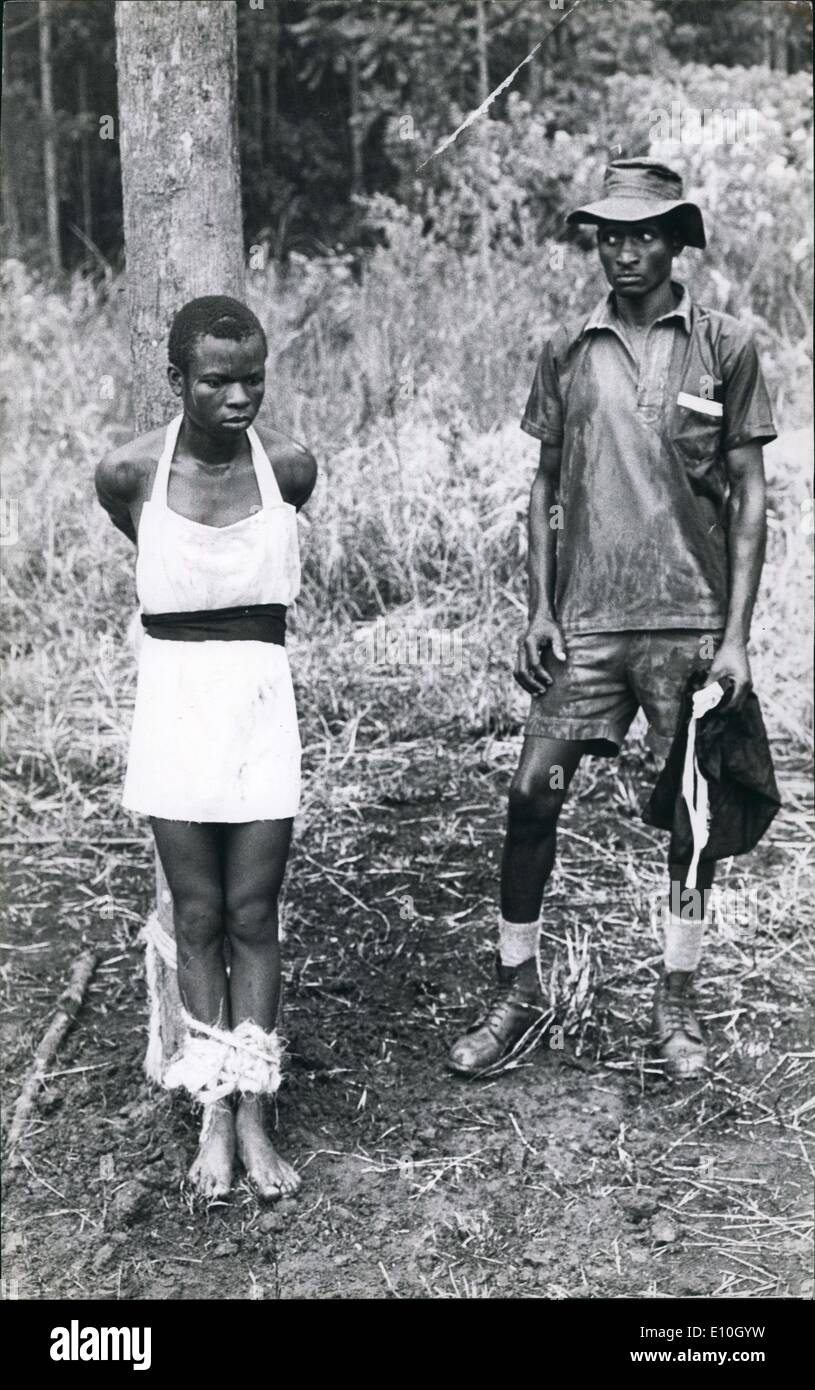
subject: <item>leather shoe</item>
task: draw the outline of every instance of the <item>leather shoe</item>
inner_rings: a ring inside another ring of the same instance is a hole
[[[652,1017],[654,1042],[667,1075],[683,1079],[700,1073],[706,1065],[707,1050],[701,1025],[694,1011],[693,972],[677,972],[662,974],[655,994]]]
[[[482,1022],[457,1040],[448,1052],[447,1065],[450,1070],[463,1075],[476,1074],[494,1065],[508,1055],[525,1034],[543,1014],[543,1002],[537,980],[536,964],[534,960],[512,970],[505,967],[499,967],[499,978],[504,982],[510,979],[509,987],[504,995],[498,999]]]

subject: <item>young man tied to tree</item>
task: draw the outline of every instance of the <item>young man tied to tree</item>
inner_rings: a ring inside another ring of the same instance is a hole
[[[244,304],[224,296],[204,296],[180,308],[170,330],[168,378],[183,410],[168,426],[139,437],[99,464],[95,478],[99,499],[115,526],[137,546],[136,580],[144,630],[123,805],[149,817],[173,899],[179,989],[184,1007],[185,1037],[161,1080],[168,1089],[183,1088],[204,1107],[200,1146],[189,1179],[206,1198],[224,1197],[231,1188],[235,1153],[261,1196],[273,1199],[296,1191],[300,1177],[276,1152],[264,1128],[263,1102],[279,1085],[282,1058],[276,1030],[281,976],[277,904],[300,795],[300,744],[292,683],[284,642],[287,607],[298,594],[300,575],[296,512],[309,498],[317,478],[315,461],[304,448],[273,430],[252,428],[264,396],[267,343],[261,323]]]
[[[733,681],[730,709],[740,709],[752,684],[746,644],[765,550],[765,488],[761,447],[776,435],[755,347],[745,326],[727,314],[701,307],[672,276],[673,259],[686,246],[706,246],[700,208],[684,199],[680,176],[652,159],[626,159],[608,166],[602,200],[574,211],[567,221],[597,225],[599,257],[611,289],[586,320],[559,328],[544,345],[521,428],[541,442],[540,465],[532,488],[529,521],[530,624],[519,645],[515,679],[533,697],[519,765],[511,785],[502,867],[498,971],[504,992],[481,1024],[454,1043],[448,1061],[454,1071],[474,1075],[508,1055],[543,1008],[536,958],[543,893],[554,863],[558,817],[582,756],[615,756],[639,707],[649,719],[649,744],[659,757],[669,752],[691,671],[706,670],[708,686],[727,676]],[[693,982],[701,951],[704,911],[690,915],[667,917],[664,964],[654,1000],[653,1038],[667,1074],[684,1077],[704,1068],[707,1049],[694,1007]],[[671,914],[681,905],[688,865],[669,863]],[[704,909],[715,864],[702,861],[696,883]]]

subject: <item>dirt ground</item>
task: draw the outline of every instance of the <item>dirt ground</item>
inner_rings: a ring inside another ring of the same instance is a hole
[[[751,1296],[812,1297],[812,1171],[807,1132],[813,1040],[806,1010],[813,979],[803,873],[813,841],[798,768],[779,767],[786,807],[758,852],[724,867],[725,882],[763,884],[759,925],[732,937],[713,930],[700,985],[702,1011],[713,1040],[711,1068],[696,1083],[668,1083],[648,1056],[648,1010],[660,956],[637,885],[657,885],[665,844],[637,818],[645,765],[639,751],[581,768],[560,837],[560,867],[546,901],[544,967],[552,976],[565,1037],[555,1031],[516,1069],[478,1082],[462,1081],[443,1070],[444,1051],[492,988],[495,900],[506,789],[519,741],[482,739],[477,746],[427,741],[348,752],[312,765],[310,799],[297,835],[287,885],[284,1034],[290,1043],[287,1079],[277,1104],[278,1144],[303,1173],[299,1197],[266,1207],[241,1183],[229,1200],[203,1209],[182,1183],[194,1150],[195,1116],[185,1101],[149,1087],[142,1074],[146,1004],[138,931],[151,899],[151,852],[144,836],[123,847],[121,824],[78,841],[7,845],[7,919],[2,954],[6,1118],[82,941],[96,943],[102,957],[79,1017],[54,1065],[22,1147],[23,1165],[5,1180],[4,1295],[22,1298],[223,1298]]]

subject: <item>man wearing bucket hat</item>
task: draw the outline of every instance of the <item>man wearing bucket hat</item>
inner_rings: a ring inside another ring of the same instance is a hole
[[[746,327],[730,315],[702,307],[671,276],[673,259],[685,246],[706,247],[704,224],[699,206],[683,198],[681,176],[655,159],[617,159],[607,168],[602,198],[570,213],[567,223],[596,225],[599,257],[611,290],[586,318],[559,328],[544,342],[521,428],[541,442],[540,465],[532,488],[529,523],[529,623],[518,650],[515,679],[533,697],[520,762],[512,782],[502,865],[498,972],[503,992],[481,1023],[454,1043],[447,1064],[462,1075],[479,1075],[516,1053],[545,1021],[537,958],[544,888],[554,865],[557,819],[582,755],[615,756],[639,707],[649,720],[648,742],[657,755],[668,755],[692,670],[706,670],[708,685],[729,676],[731,708],[740,709],[751,686],[746,643],[766,545],[762,446],[775,437],[771,409],[754,344]],[[705,905],[714,863],[699,863],[693,920],[678,915],[688,865],[669,863],[671,913],[666,915],[664,963],[653,1004],[653,1040],[668,1075],[685,1076],[703,1069],[707,1051],[693,1001],[693,976],[700,958]]]

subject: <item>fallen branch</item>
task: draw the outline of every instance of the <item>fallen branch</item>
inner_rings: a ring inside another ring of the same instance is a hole
[[[10,1166],[17,1167],[22,1160],[14,1151],[29,1121],[39,1090],[45,1082],[45,1074],[82,1005],[87,988],[97,964],[98,956],[95,951],[86,951],[75,962],[69,983],[58,1000],[54,1016],[37,1049],[15,1106],[9,1133]]]

